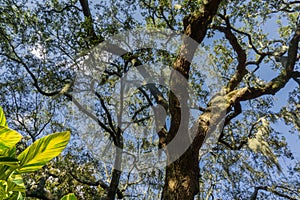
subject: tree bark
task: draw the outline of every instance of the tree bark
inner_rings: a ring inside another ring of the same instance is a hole
[[[167,146],[166,152],[168,160],[168,165],[166,168],[165,184],[163,190],[161,199],[166,200],[179,200],[186,199],[184,200],[194,199],[194,196],[199,192],[199,150],[204,140],[208,130],[206,120],[199,120],[199,127],[196,131],[197,133],[193,141],[190,141],[190,137],[188,129],[189,119],[189,115],[188,100],[187,81],[189,77],[190,67],[190,63],[200,42],[202,42],[206,34],[208,25],[211,23],[212,19],[217,12],[221,0],[210,0],[203,4],[202,8],[198,14],[192,14],[185,17],[183,21],[184,25],[184,34],[195,41],[195,44],[188,39],[184,39],[179,55],[174,63],[173,68],[177,73],[172,73],[170,82],[169,107],[171,119],[170,129],[166,137],[166,144],[169,144],[179,134],[179,140],[173,147]],[[177,157],[180,153],[178,149],[182,150],[181,146],[186,146],[187,144],[191,144],[183,154],[178,159]],[[210,115],[207,111],[203,116]]]
[[[194,197],[199,191],[199,179],[200,175],[199,168],[199,151],[205,140],[207,136],[216,130],[217,125],[222,125],[224,122],[224,117],[228,109],[231,105],[226,102],[228,101],[222,101],[218,103],[214,103],[214,97],[211,101],[211,106],[198,118],[197,122],[191,129],[190,133],[196,133],[195,137],[191,143],[189,147],[180,158],[171,163],[166,167],[166,171],[165,184],[163,190],[161,199],[165,200],[169,199],[173,200],[177,200],[186,199],[184,200],[194,199]],[[167,152],[169,158],[172,157],[172,153],[177,152],[173,150]],[[212,111],[215,109],[216,112]],[[182,140],[183,142],[186,140]]]
[[[162,195],[162,199],[193,199],[196,194],[198,193],[199,189],[199,170],[198,163],[199,149],[195,148],[189,148],[180,158],[166,167],[166,177]]]
[[[185,200],[194,199],[194,196],[198,193],[199,189],[199,181],[200,173],[198,164],[199,162],[199,150],[205,138],[205,134],[199,134],[184,154],[178,159],[170,164],[166,168],[166,177],[161,199],[165,200],[169,199],[170,200],[179,200],[183,199]]]
[[[114,164],[112,172],[112,176],[110,184],[108,188],[106,200],[114,200],[116,196],[118,193],[118,188],[121,176],[122,159],[123,155],[124,142],[123,140],[122,131],[119,129],[117,133],[117,140],[115,144],[117,148],[116,148]],[[120,197],[120,195],[117,196]]]

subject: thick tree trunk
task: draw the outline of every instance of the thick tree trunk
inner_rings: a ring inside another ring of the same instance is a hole
[[[162,200],[192,200],[199,190],[199,150],[202,145],[206,135],[209,133],[208,128],[211,112],[204,113],[202,118],[200,117],[195,127],[199,126],[195,132],[191,132],[196,134],[195,138],[191,142],[188,129],[189,119],[188,93],[187,88],[188,88],[187,81],[189,78],[190,64],[195,52],[198,47],[198,43],[202,42],[206,34],[208,25],[211,23],[212,19],[217,12],[221,0],[212,0],[208,1],[205,1],[199,13],[186,16],[183,21],[185,35],[194,40],[192,43],[187,37],[183,42],[179,55],[174,63],[173,68],[179,73],[174,73],[171,75],[170,86],[171,91],[169,97],[169,107],[171,119],[170,129],[165,138],[167,148],[166,151],[168,159],[168,165],[166,169],[165,183],[162,194]],[[179,140],[171,148],[170,145],[175,139]],[[187,150],[183,149],[189,143]],[[184,152],[179,158],[177,156]]]
[[[180,158],[166,167],[166,175],[165,184],[163,189],[162,198],[164,200],[185,200],[194,199],[194,196],[198,193],[199,189],[199,170],[198,163],[199,153],[199,149],[194,146],[188,149]]]
[[[216,130],[216,126],[217,124],[222,126],[222,123],[224,123],[224,117],[227,109],[230,105],[225,102],[221,102],[217,105],[213,104],[219,112],[211,112],[212,106],[205,112],[200,116],[197,122],[193,127],[192,133],[196,133],[196,135],[188,149],[175,161],[170,163],[166,168],[166,172],[165,183],[162,194],[162,200],[193,200],[195,195],[199,192],[199,151],[205,140],[207,136]],[[177,152],[175,151],[167,151],[169,158],[173,156],[172,153]]]

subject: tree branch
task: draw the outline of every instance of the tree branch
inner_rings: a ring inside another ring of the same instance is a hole
[[[295,70],[292,74],[292,76],[293,80],[297,82],[299,85],[300,87],[300,72],[296,71]]]
[[[234,150],[235,148],[236,147],[232,147],[230,144],[223,140],[224,134],[224,127],[229,124],[230,121],[236,117],[242,112],[242,108],[240,102],[237,102],[234,106],[234,112],[233,112],[226,116],[223,127],[222,131],[219,137],[218,142],[222,143],[223,144],[228,148]]]
[[[270,192],[278,196],[286,198],[290,200],[297,200],[297,199],[287,195],[275,190],[275,189],[272,188],[267,186],[258,186],[256,187],[255,187],[254,191],[250,198],[250,200],[256,200],[257,198],[257,197],[259,190],[262,190]]]
[[[74,174],[73,174],[71,170],[70,169],[69,173],[74,179],[80,183],[91,186],[101,186],[104,190],[108,190],[109,186],[110,185],[108,185],[101,180],[95,181],[85,180],[81,179]],[[117,193],[118,199],[122,199],[124,196],[121,190],[119,189],[118,188]]]
[[[65,7],[60,10],[53,9],[49,10],[42,11],[45,12],[52,13],[50,12],[60,13],[64,12],[66,10],[71,10],[69,9],[74,8],[79,11],[83,11],[83,10],[74,5],[66,5]]]
[[[69,99],[68,100],[72,101],[81,112],[85,114],[99,124],[99,126],[105,130],[105,131],[109,133],[111,137],[112,137],[115,144],[118,144],[118,141],[114,131],[109,128],[94,115],[82,106],[71,94],[67,93],[65,93],[64,96],[65,96]]]
[[[101,105],[103,108],[105,112],[105,114],[107,117],[108,123],[110,127],[110,128],[115,135],[117,132],[113,124],[113,120],[111,114],[108,109],[106,105],[105,104],[104,100],[101,95],[92,88],[92,90],[96,96],[97,96],[99,100]]]
[[[280,89],[284,87],[289,80],[289,79],[293,77],[294,72],[293,72],[295,64],[297,59],[298,45],[300,38],[300,25],[298,25],[297,29],[292,39],[289,44],[288,55],[288,60],[286,66],[277,77],[273,78],[270,82],[266,84],[262,87],[256,88],[258,87],[252,87],[248,88],[248,87],[235,90],[226,95],[226,99],[230,101],[229,102],[233,103],[239,101],[245,101],[249,100],[265,95],[272,94],[270,95],[275,95]]]
[[[235,105],[241,101],[245,101],[257,98],[258,97],[269,94],[273,95],[286,85],[286,84],[293,76],[300,75],[292,70],[294,70],[295,63],[297,59],[298,46],[300,38],[300,25],[298,25],[293,37],[289,43],[288,56],[288,61],[285,69],[283,69],[281,73],[264,86],[257,88],[252,87],[248,88],[248,87],[238,89],[231,92],[225,95],[224,99],[225,98],[228,103],[227,110],[231,105]],[[230,149],[238,149],[242,147],[246,141],[241,142],[238,148],[233,147],[229,144],[221,139],[223,136],[219,138],[220,142]],[[227,122],[230,121],[227,117]],[[225,122],[226,123],[226,119]]]
[[[84,16],[85,16],[87,25],[85,28],[88,36],[91,39],[92,43],[100,43],[99,39],[95,31],[94,27],[93,20],[89,6],[88,0],[80,0],[80,2]],[[102,38],[101,40],[103,40]]]
[[[233,91],[242,80],[243,78],[248,72],[246,68],[246,60],[247,58],[245,50],[243,49],[239,43],[237,38],[233,33],[231,30],[232,27],[231,26],[228,17],[224,17],[224,19],[226,23],[226,27],[220,26],[214,26],[216,29],[224,33],[226,38],[230,43],[234,50],[237,54],[238,65],[237,65],[235,74],[234,74],[230,80],[227,85],[227,92]]]

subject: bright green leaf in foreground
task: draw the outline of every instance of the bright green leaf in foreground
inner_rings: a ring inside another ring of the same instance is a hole
[[[14,191],[16,192],[14,192],[9,196],[9,200],[24,200],[25,199],[22,193],[20,192]]]
[[[7,198],[8,194],[7,196],[7,188],[8,186],[6,181],[4,180],[0,180],[0,198],[1,200]]]
[[[18,166],[19,160],[15,158],[10,157],[6,157],[0,156],[0,164],[10,166]]]
[[[58,133],[54,133],[40,139],[36,141],[30,146],[23,151],[18,157],[20,161],[20,167],[17,171],[17,173],[26,173],[35,171],[41,168],[49,161],[60,154],[64,149],[67,145],[70,138],[70,132],[62,132]]]
[[[65,195],[65,196],[60,199],[62,200],[77,200],[76,196],[72,193],[71,194]]]
[[[12,174],[9,179],[9,182],[10,180],[13,184],[13,188],[10,188],[10,190],[14,191],[18,191],[25,192],[25,187],[22,176],[19,174]]]
[[[0,155],[3,155],[5,151],[6,151],[12,148],[21,140],[22,136],[17,132],[13,130],[3,126],[0,126]]]
[[[0,107],[0,126],[4,126],[7,127],[7,123],[6,120],[2,107]]]

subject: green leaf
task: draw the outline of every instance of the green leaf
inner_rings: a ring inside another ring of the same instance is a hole
[[[20,200],[24,199],[26,189],[22,178],[21,175],[15,174],[11,174],[11,176],[6,180],[8,181],[0,180],[0,200],[4,199],[15,200]]]
[[[9,157],[0,156],[0,164],[1,164],[9,166],[18,166],[19,162],[19,160],[15,158]]]
[[[76,196],[72,193],[71,193],[67,195],[65,195],[65,196],[60,199],[62,200],[77,200]]]
[[[9,157],[16,158],[16,146],[14,146],[14,147],[5,152],[5,156]]]
[[[0,107],[0,126],[3,126],[8,127],[4,113],[2,107]]]
[[[25,199],[22,193],[23,192],[14,192],[9,196],[9,200],[24,200]]]
[[[30,146],[23,151],[18,157],[20,161],[20,166],[18,170],[17,168],[17,173],[27,173],[35,171],[41,168],[48,162],[52,159],[60,154],[64,149],[67,145],[70,138],[70,132],[66,132],[54,133],[40,139],[36,141]]]
[[[3,126],[0,126],[0,155],[2,155],[8,150],[12,148],[21,140],[22,136],[17,132],[13,130]]]
[[[24,184],[22,176],[19,174],[14,174],[14,173],[9,177],[8,182],[8,189],[9,191],[20,192],[25,192],[26,190],[25,184]]]
[[[7,191],[8,185],[6,181],[4,180],[0,180],[0,199],[3,199],[7,197]]]

